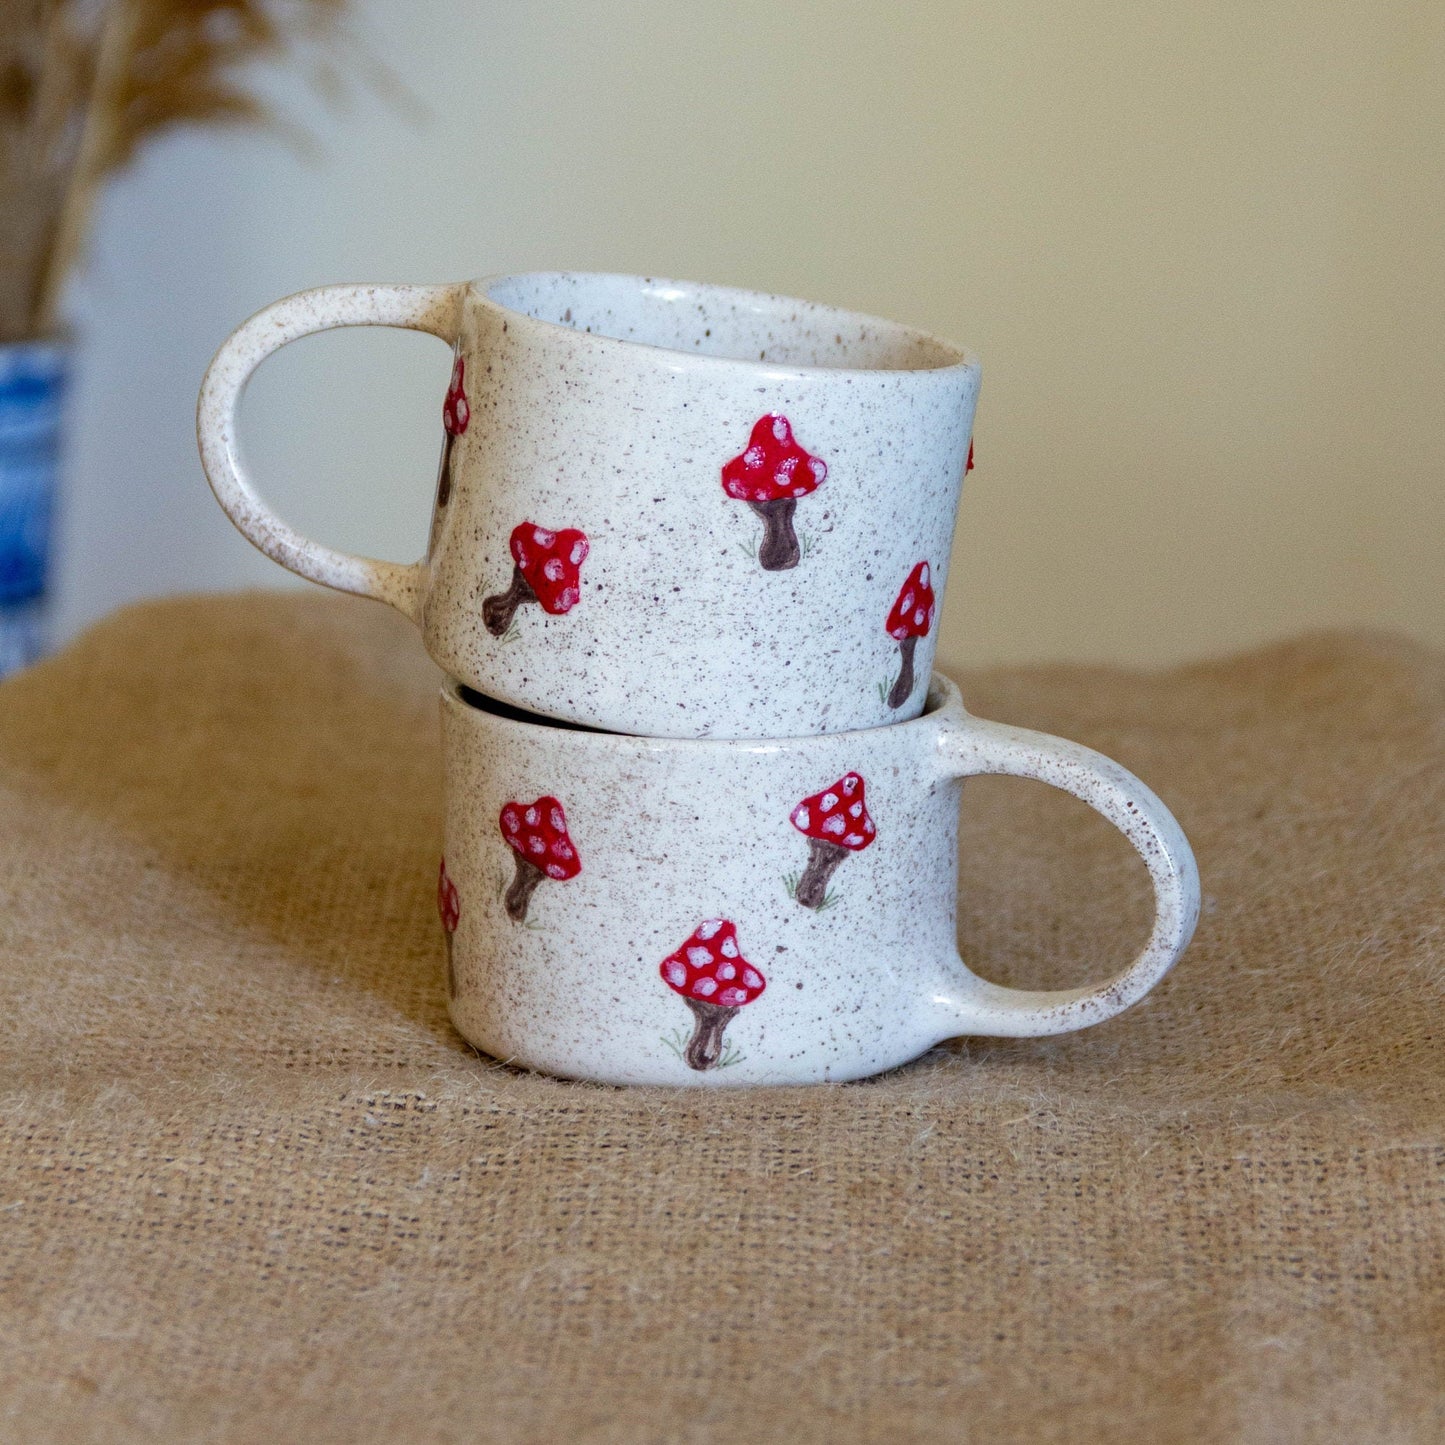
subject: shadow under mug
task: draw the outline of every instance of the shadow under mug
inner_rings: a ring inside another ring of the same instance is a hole
[[[979,365],[967,352],[910,327],[805,301],[715,286],[624,276],[540,272],[443,286],[339,285],[299,294],[266,307],[221,346],[202,383],[197,422],[203,465],[219,502],[248,540],[285,567],[322,584],[389,602],[420,624],[429,654],[449,675],[534,713],[626,733],[683,737],[783,737],[877,726],[917,716],[924,703],[978,390]],[[406,566],[340,553],[294,531],[259,498],[238,456],[237,411],[246,380],[267,355],[305,334],[348,325],[392,325],[433,333],[455,349],[443,414],[443,448],[427,556]]]
[[[879,729],[772,741],[667,740],[561,728],[523,717],[452,682],[441,693],[447,795],[445,850],[437,900],[447,942],[449,1010],[458,1031],[487,1055],[549,1073],[616,1084],[751,1085],[845,1081],[886,1070],[958,1035],[1032,1036],[1067,1032],[1104,1021],[1137,1001],[1163,977],[1189,943],[1199,911],[1199,880],[1189,844],[1161,800],[1122,766],[1077,743],[968,716],[955,684],[935,676],[923,716]],[[1150,936],[1135,960],[1103,985],[1056,991],[1005,988],[976,977],[960,959],[955,940],[959,798],[963,778],[986,772],[1039,779],[1083,799],[1125,834],[1150,869],[1157,907]]]

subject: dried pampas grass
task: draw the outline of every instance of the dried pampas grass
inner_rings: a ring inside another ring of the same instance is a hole
[[[321,92],[334,97],[341,88],[342,68],[334,58],[341,52],[350,69],[363,54],[341,24],[347,0],[0,0],[0,342],[43,335],[54,329],[59,292],[81,246],[101,183],[151,137],[174,126],[213,123],[244,124],[274,120],[246,85],[245,70],[257,62],[285,58],[304,63]]]

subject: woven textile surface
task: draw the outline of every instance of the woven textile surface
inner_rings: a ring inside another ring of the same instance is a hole
[[[1160,792],[1195,844],[1207,901],[1193,948],[1145,1003],[1102,1027],[1053,1041],[956,1041],[885,1077],[849,1086],[748,1092],[618,1090],[535,1077],[482,1059],[448,1025],[434,890],[442,813],[435,673],[403,620],[345,598],[263,594],[166,602],[119,613],[55,659],[0,686],[0,1016],[5,1032],[0,1150],[0,1438],[29,1441],[1441,1441],[1445,1419],[1445,661],[1390,637],[1322,635],[1157,675],[1078,667],[991,670],[960,679],[973,712],[1074,737],[1117,758]],[[963,789],[960,943],[975,968],[1008,983],[1052,985],[1104,977],[1139,946],[1150,913],[1146,876],[1122,842],[1083,806],[1033,783],[984,778]]]

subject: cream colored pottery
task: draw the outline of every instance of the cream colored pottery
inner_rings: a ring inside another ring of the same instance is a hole
[[[806,302],[720,287],[624,276],[545,272],[442,286],[341,285],[299,294],[268,307],[225,341],[206,375],[197,414],[202,458],[216,497],[245,536],[281,564],[322,584],[389,602],[419,623],[429,652],[447,673],[485,693],[546,716],[634,734],[685,737],[777,737],[872,727],[916,716],[924,704],[979,383],[979,364],[961,349],[899,324]],[[346,555],[300,535],[262,502],[238,456],[237,408],[247,379],[265,356],[304,334],[351,325],[392,325],[434,333],[454,350],[442,405],[443,449],[427,557],[409,566]]]
[[[1189,943],[1199,908],[1198,878],[1190,848],[1172,816],[1150,789],[1116,763],[1073,742],[969,717],[953,684],[935,677],[928,710],[916,720],[877,729],[772,741],[667,740],[621,736],[544,724],[449,684],[441,695],[447,790],[445,846],[437,896],[447,943],[450,1014],[463,1036],[497,1058],[554,1074],[609,1082],[716,1086],[838,1082],[889,1069],[956,1035],[1044,1036],[1100,1024],[1137,1001],[1163,977]],[[1050,993],[1003,988],[973,974],[955,944],[959,795],[963,779],[985,772],[1039,779],[1083,799],[1123,832],[1149,867],[1157,904],[1151,933],[1139,954],[1103,983]]]

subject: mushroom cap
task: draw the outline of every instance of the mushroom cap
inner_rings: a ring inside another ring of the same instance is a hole
[[[931,585],[931,569],[927,560],[918,563],[910,573],[888,615],[885,625],[888,635],[901,642],[909,637],[923,637],[930,631],[936,614],[935,595]]]
[[[552,531],[530,522],[523,522],[511,531],[510,551],[519,569],[545,611],[554,615],[564,614],[580,601],[580,567],[591,549],[586,535],[578,529],[570,528]]]
[[[786,498],[800,498],[812,492],[827,478],[827,465],[820,458],[813,456],[795,441],[788,418],[780,414],[766,414],[753,427],[748,447],[722,467],[723,490],[734,499],[751,502],[765,502]]]
[[[447,933],[454,933],[458,927],[460,915],[460,903],[458,891],[449,876],[444,858],[442,858],[439,870],[437,894],[438,911],[444,928]]]
[[[545,794],[529,804],[511,800],[503,806],[498,820],[503,839],[520,855],[552,879],[561,881],[571,879],[581,871],[580,859],[567,831],[562,804],[554,797]]]
[[[683,997],[726,1007],[739,1007],[756,999],[767,987],[763,974],[741,956],[737,942],[735,924],[723,918],[703,921],[679,948],[661,962],[659,972],[668,986]]]
[[[451,380],[444,403],[443,420],[446,431],[454,436],[464,434],[468,427],[470,415],[469,404],[464,388],[465,360],[459,355],[455,360]]]
[[[807,837],[829,842],[852,851],[862,850],[875,840],[875,827],[866,807],[864,778],[851,771],[822,791],[804,799],[795,807],[790,816],[792,824]]]

